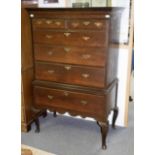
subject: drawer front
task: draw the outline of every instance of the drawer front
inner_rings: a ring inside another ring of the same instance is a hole
[[[88,67],[75,66],[71,65],[55,64],[54,63],[52,64],[38,63],[38,61],[35,65],[35,76],[37,80],[53,81],[63,83],[75,84],[87,86],[102,87],[104,87],[104,74],[105,70],[104,68]]]
[[[71,29],[79,29],[90,30],[88,29],[93,30],[98,30],[107,31],[109,22],[108,20],[95,20],[91,19],[93,20],[87,19],[82,20],[76,19],[78,20],[74,19],[76,20],[69,20],[68,23],[68,28]]]
[[[64,29],[65,27],[65,20],[61,19],[55,19],[41,18],[36,18],[32,20],[33,29],[42,28],[58,29]]]
[[[35,60],[44,61],[54,62],[65,63],[84,65],[96,66],[100,66],[104,67],[105,65],[105,48],[88,48],[84,47],[82,48],[70,46],[53,46],[39,45],[35,45],[34,48],[35,55]]]
[[[78,112],[79,115],[80,113],[81,112],[97,115],[103,115],[103,111],[105,110],[105,103],[104,96],[100,96],[88,94],[74,92],[57,89],[53,89],[49,88],[39,87],[36,86],[33,88],[34,92],[34,103],[37,105],[54,108],[54,107],[58,108],[62,108],[68,110],[73,110]]]
[[[82,46],[99,47],[105,47],[107,44],[108,40],[106,38],[106,33],[104,32],[92,32],[88,31],[78,32],[65,32],[47,31],[34,31],[34,42],[37,43],[43,43],[53,45],[64,45],[69,46],[67,45]]]

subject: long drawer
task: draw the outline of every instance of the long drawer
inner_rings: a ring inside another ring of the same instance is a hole
[[[34,93],[34,102],[36,105],[52,108],[62,108],[68,110],[73,110],[78,112],[78,114],[83,113],[93,114],[95,115],[102,116],[103,114],[103,112],[106,108],[105,104],[105,100],[104,96],[99,96],[90,94],[86,94],[77,92],[73,92],[59,89],[54,89],[36,86],[35,85],[33,89]]]
[[[80,32],[74,31],[54,31],[43,30],[39,31],[35,30],[33,34],[33,39],[34,43],[43,43],[53,45],[67,45],[65,46],[72,45],[77,46],[100,47],[106,47],[108,42],[107,35],[106,37],[106,32],[102,32],[96,31],[97,32],[89,31],[78,31]]]
[[[63,63],[77,64],[81,65],[98,66],[104,67],[105,65],[105,54],[106,48],[90,48],[86,47],[80,48],[73,46],[56,46],[40,45],[36,44],[34,47],[34,53],[35,60],[42,61],[54,62]]]
[[[72,65],[61,64],[51,63],[46,63],[36,62],[35,65],[35,76],[36,80],[54,81],[56,82],[74,84],[87,86],[100,87],[104,87],[105,69],[103,68],[91,67],[87,67]]]

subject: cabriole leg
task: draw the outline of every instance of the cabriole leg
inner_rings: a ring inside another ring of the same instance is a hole
[[[40,126],[39,119],[37,117],[34,121],[36,126],[36,128],[35,132],[38,133],[40,132]]]
[[[57,117],[57,114],[55,110],[53,113],[54,118],[55,117]]]
[[[117,106],[117,102],[118,88],[118,80],[116,86],[115,100],[115,106],[113,110],[113,115],[112,124],[112,128],[116,128],[115,127],[116,120],[118,116],[119,110]]]
[[[97,122],[101,129],[102,141],[102,149],[105,149],[103,150],[107,149],[106,140],[107,135],[109,127],[109,122],[108,121],[106,122]]]
[[[118,111],[119,113],[118,107],[115,107],[113,110],[113,114],[112,127],[113,128],[115,129],[117,127],[115,125],[117,117],[118,117]]]
[[[44,111],[42,115],[44,119],[47,115],[47,111]]]

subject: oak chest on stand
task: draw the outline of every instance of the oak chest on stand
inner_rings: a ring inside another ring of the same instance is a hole
[[[33,49],[34,73],[35,79],[33,82],[33,99],[35,107],[42,109],[49,109],[52,111],[62,113],[67,112],[73,116],[79,115],[83,117],[91,117],[96,120],[101,128],[102,142],[102,148],[106,150],[106,138],[109,124],[108,121],[108,116],[113,109],[113,114],[112,127],[115,127],[115,122],[118,114],[117,99],[117,89],[118,85],[117,74],[117,69],[118,49],[113,48],[112,44],[118,41],[119,33],[119,24],[121,12],[121,8],[111,8],[107,7],[105,8],[84,8],[80,9],[76,8],[61,8],[57,9],[37,8],[29,8],[28,10],[31,21]]]

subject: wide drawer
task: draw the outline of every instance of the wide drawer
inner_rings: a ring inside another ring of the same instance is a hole
[[[35,76],[36,80],[54,81],[56,82],[74,84],[87,86],[100,87],[104,87],[105,70],[104,68],[90,67],[86,67],[74,65],[59,64],[53,63],[46,63],[36,62],[35,65]]]
[[[65,20],[61,19],[52,19],[48,18],[50,19],[46,18],[36,18],[32,19],[33,30],[34,29],[40,28],[44,28],[59,29],[64,29],[65,27]]]
[[[44,87],[40,87],[36,86],[33,88],[34,94],[34,101],[35,105],[43,106],[46,108],[61,108],[66,110],[72,110],[78,112],[78,114],[82,113],[95,114],[93,115],[103,116],[103,112],[105,111],[105,100],[104,96],[99,96],[90,94],[86,94],[77,92],[73,92],[59,89],[53,89]]]
[[[35,60],[44,61],[55,62],[64,63],[77,64],[95,66],[100,66],[104,67],[105,65],[105,54],[106,48],[88,48],[84,47],[82,48],[71,46],[56,46],[38,45],[36,44],[34,47],[34,52]]]
[[[84,31],[76,32],[70,31],[66,32],[54,31],[41,30],[43,31],[34,31],[33,37],[34,43],[43,43],[53,45],[67,45],[82,46],[99,47],[105,47],[107,45],[108,41],[107,37],[105,32],[101,32],[97,31],[96,32],[90,31]]]

